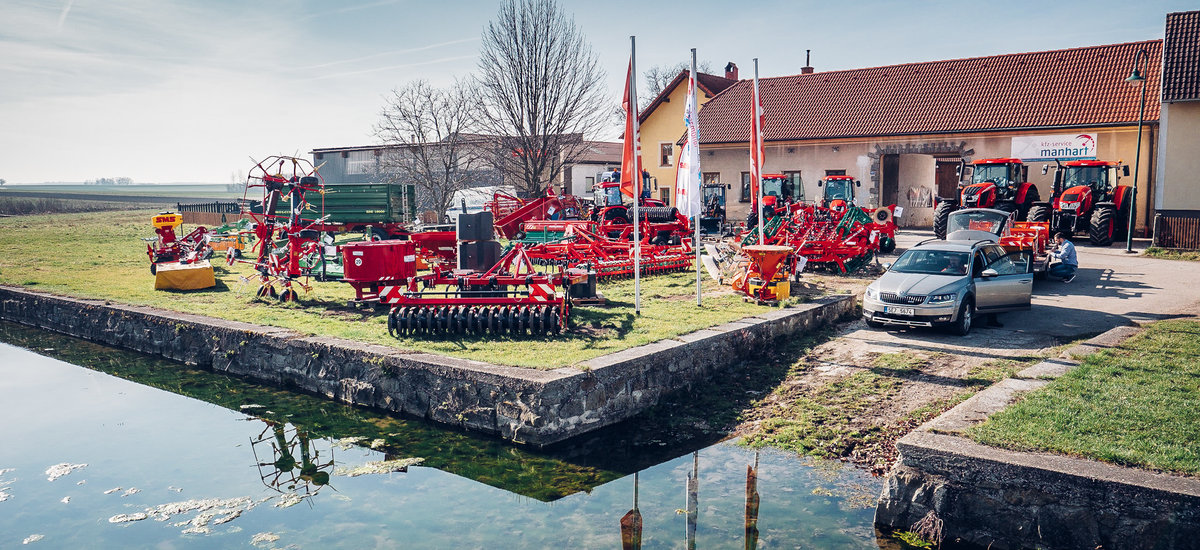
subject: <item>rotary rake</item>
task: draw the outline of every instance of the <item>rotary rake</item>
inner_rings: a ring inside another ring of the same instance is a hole
[[[244,263],[251,264],[259,272],[260,286],[257,292],[258,297],[275,297],[284,302],[297,300],[299,296],[293,286],[299,286],[307,292],[312,289],[306,282],[311,273],[311,268],[301,267],[301,259],[320,252],[319,234],[324,218],[304,218],[305,212],[319,209],[306,200],[306,193],[310,192],[323,198],[319,208],[323,212],[324,185],[315,167],[306,159],[282,156],[271,156],[255,165],[248,175],[242,204],[250,205],[249,195],[256,190],[262,190],[261,209],[250,207],[248,214],[254,225],[256,257],[252,260],[243,260],[231,250],[227,257],[227,264]],[[284,201],[290,203],[286,213],[279,213],[278,209]],[[275,290],[276,283],[283,287],[282,293]],[[276,246],[276,239],[283,240],[282,244]]]
[[[878,252],[889,252],[894,245],[895,226],[891,207],[878,208],[871,215],[861,208],[832,209],[816,206],[793,204],[788,209],[770,218],[763,226],[764,240],[767,245],[788,246],[795,250],[789,259],[792,273],[799,273],[803,267],[800,263],[802,257],[806,266],[842,274],[852,273],[870,262]],[[758,244],[758,232],[752,230],[742,235],[741,241],[742,247]]]
[[[395,337],[437,335],[556,335],[567,328],[570,306],[567,296],[570,284],[587,284],[587,272],[561,270],[557,273],[538,273],[522,245],[518,243],[503,256],[492,269],[485,272],[446,269],[436,265],[432,273],[408,278],[404,284],[380,287],[379,302],[392,305],[387,321],[389,333]]]
[[[579,227],[570,227],[567,232],[567,238],[558,242],[537,244],[528,248],[528,254],[532,262],[539,265],[567,268],[589,268],[595,271],[598,279],[633,277],[635,270],[633,243],[626,240],[609,239]],[[642,242],[640,265],[642,274],[665,273],[690,269],[695,255],[686,241],[676,245],[653,244]]]

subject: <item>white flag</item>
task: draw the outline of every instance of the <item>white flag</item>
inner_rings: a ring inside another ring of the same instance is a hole
[[[701,213],[702,205],[700,160],[698,138],[698,125],[697,108],[695,98],[695,74],[689,73],[687,96],[684,114],[684,121],[687,132],[687,138],[678,160],[675,189],[675,203],[680,213],[689,218]]]

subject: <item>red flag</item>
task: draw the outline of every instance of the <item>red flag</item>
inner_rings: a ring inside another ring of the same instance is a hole
[[[641,191],[641,175],[642,171],[640,149],[640,137],[637,123],[636,92],[631,101],[631,84],[634,77],[632,73],[633,63],[631,59],[627,75],[622,105],[626,115],[621,171],[621,190],[624,195],[631,198],[635,197],[636,193]],[[638,183],[635,190],[635,182]]]
[[[763,114],[756,73],[756,78],[754,82],[752,98],[753,103],[752,108],[750,145],[751,165],[750,179],[752,200],[757,203],[762,174],[764,151],[762,131]]]

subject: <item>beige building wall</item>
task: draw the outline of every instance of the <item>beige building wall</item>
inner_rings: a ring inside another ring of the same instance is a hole
[[[816,183],[828,170],[842,170],[862,181],[857,201],[859,206],[878,207],[882,176],[881,155],[898,154],[899,166],[896,204],[905,208],[899,224],[904,227],[931,227],[933,206],[911,207],[909,190],[917,190],[912,200],[920,202],[923,187],[936,195],[935,162],[966,158],[971,161],[988,158],[1008,158],[1012,153],[1012,136],[1017,135],[1051,135],[1077,132],[1095,134],[1097,139],[1097,157],[1101,160],[1121,160],[1132,166],[1137,137],[1136,126],[1116,128],[1093,128],[985,134],[951,134],[910,138],[891,138],[769,144],[765,147],[764,173],[801,172],[804,185],[804,199],[811,201],[820,195]],[[701,149],[701,169],[702,173],[717,174],[720,182],[733,185],[728,192],[728,218],[734,222],[744,221],[749,211],[749,200],[741,200],[742,172],[749,172],[750,161],[748,147],[706,146]],[[1141,172],[1139,176],[1138,219],[1139,234],[1143,234],[1150,215],[1145,207],[1151,192],[1148,182],[1152,180],[1152,145],[1156,138],[1153,125],[1145,125],[1143,135]],[[1053,185],[1054,161],[1032,161],[1027,163],[1029,180],[1037,186],[1042,201],[1048,199]],[[1048,167],[1046,174],[1042,174],[1043,165]],[[1200,125],[1200,116],[1192,122]],[[1121,181],[1129,185],[1131,177]]]
[[[1156,208],[1162,210],[1200,210],[1200,101],[1169,103],[1162,106],[1162,126],[1163,140],[1162,155],[1158,163],[1160,170],[1157,179],[1155,203]]]
[[[674,205],[673,191],[676,174],[676,165],[680,147],[676,143],[684,133],[683,115],[686,103],[687,87],[686,80],[671,91],[666,101],[660,103],[646,120],[642,122],[640,128],[643,168],[650,173],[656,187],[652,192],[652,197],[666,199],[670,205]],[[671,156],[665,164],[660,153],[662,144],[671,146]],[[697,89],[698,108],[710,100],[702,90]]]

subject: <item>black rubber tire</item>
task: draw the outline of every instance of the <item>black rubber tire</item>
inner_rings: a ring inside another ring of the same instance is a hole
[[[1003,211],[1011,213],[1017,213],[1017,221],[1022,221],[1020,217],[1019,208],[1014,202],[1010,201],[997,201],[992,208],[994,209]]]
[[[974,310],[974,305],[972,299],[966,299],[960,307],[957,320],[949,327],[951,333],[960,336],[964,336],[968,335],[973,324]]]
[[[1117,193],[1121,193],[1125,195],[1121,201],[1121,208],[1118,209],[1114,223],[1114,228],[1113,232],[1114,240],[1126,240],[1127,236],[1129,217],[1129,191],[1127,186],[1117,186]]]
[[[935,236],[940,239],[945,239],[947,231],[948,217],[950,213],[957,209],[955,204],[947,201],[942,201],[936,208],[933,215],[933,228]]]
[[[1110,246],[1113,242],[1114,226],[1116,211],[1115,207],[1110,204],[1098,205],[1093,211],[1091,216],[1089,234],[1089,241],[1093,246],[1104,247]]]
[[[151,263],[150,268],[150,272],[152,275],[156,275],[157,271],[157,267],[156,263]]]
[[[880,238],[879,247],[880,253],[887,254],[893,252],[896,248],[896,243],[895,239],[887,236],[881,236]]]
[[[1023,203],[1017,208],[1017,221],[1029,221],[1029,213],[1040,199],[1039,192],[1035,186],[1031,186],[1026,193]]]
[[[1050,208],[1044,204],[1037,204],[1030,208],[1027,217],[1027,221],[1034,222],[1045,222],[1049,221],[1050,215]]]

